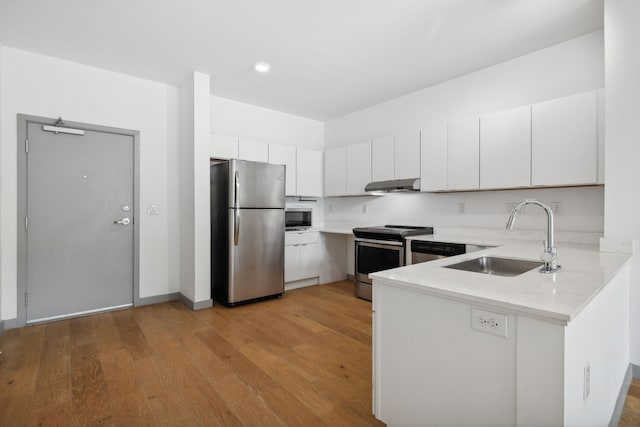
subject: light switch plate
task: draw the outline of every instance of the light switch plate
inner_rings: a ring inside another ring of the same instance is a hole
[[[158,205],[147,205],[147,215],[160,215],[160,209]]]

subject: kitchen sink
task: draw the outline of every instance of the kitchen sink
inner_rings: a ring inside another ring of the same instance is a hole
[[[543,262],[521,260],[488,256],[485,256],[469,260],[444,266],[444,268],[448,268],[479,273],[486,274],[511,277],[519,275],[543,265]]]

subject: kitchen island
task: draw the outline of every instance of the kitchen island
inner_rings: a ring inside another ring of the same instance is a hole
[[[513,277],[503,277],[442,267],[486,255],[505,258],[538,261],[542,246],[540,242],[469,239],[465,242],[496,247],[439,260],[371,274],[373,281],[373,335],[374,415],[389,425],[460,425],[515,426],[604,425],[609,423],[628,365],[628,292],[625,279],[629,255],[600,252],[590,245],[558,245],[558,261],[563,268],[555,274],[542,274],[535,269]],[[420,239],[456,243],[464,238],[436,235]]]

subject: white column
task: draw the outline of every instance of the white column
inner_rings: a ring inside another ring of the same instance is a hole
[[[181,125],[182,129],[181,142],[181,230],[180,247],[181,283],[180,290],[183,300],[193,309],[207,308],[212,305],[210,289],[210,236],[209,179],[210,79],[208,75],[194,71],[181,87]]]
[[[630,359],[632,363],[640,364],[640,255],[637,250],[640,239],[640,191],[637,186],[640,181],[640,52],[637,47],[640,36],[640,3],[636,0],[605,0],[605,184],[605,236],[601,245],[603,249],[636,252],[630,265],[629,280]]]

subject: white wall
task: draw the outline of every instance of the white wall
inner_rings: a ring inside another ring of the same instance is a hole
[[[607,190],[605,194],[605,240],[626,241],[633,239],[637,242],[640,238],[640,195],[637,184],[640,180],[640,169],[637,164],[640,157],[640,78],[640,54],[637,47],[637,41],[640,37],[640,28],[637,24],[640,19],[640,3],[633,0],[605,0],[605,77],[605,119],[605,147],[607,179]],[[630,357],[632,363],[640,365],[640,254],[635,254],[631,260],[629,280],[630,328]]]
[[[400,130],[420,129],[431,123],[443,123],[457,118],[497,111],[600,88],[604,86],[603,51],[603,32],[599,31],[451,80],[329,121],[325,126],[326,148],[350,144],[376,137],[391,135]]]
[[[243,137],[260,140],[275,144],[314,149],[324,149],[324,123],[322,122],[223,98],[211,96],[211,133]]]
[[[4,318],[2,314],[3,312],[3,305],[2,303],[3,299],[2,284],[3,258],[3,248],[1,242],[2,232],[0,227],[0,322]],[[3,47],[0,42],[0,142],[3,128],[2,105],[3,94],[2,89],[2,73],[3,51]],[[0,226],[1,228],[3,214],[1,209],[2,203],[1,197],[0,200]],[[0,172],[0,189],[2,189],[2,176]],[[0,145],[0,154],[2,151]]]
[[[175,200],[176,195],[168,192],[177,190],[175,185],[168,186],[168,182],[178,181],[176,165],[180,158],[168,156],[168,152],[174,153],[178,144],[176,114],[179,96],[178,88],[24,51],[3,47],[2,54],[0,89],[2,94],[0,101],[2,126],[0,136],[0,202],[1,207],[0,230],[0,249],[2,253],[2,269],[0,278],[2,295],[2,319],[13,319],[17,316],[16,297],[16,250],[17,140],[16,117],[18,113],[55,118],[61,116],[66,120],[140,130],[140,217],[137,222],[140,229],[140,298],[177,292],[179,288],[178,258],[174,256],[178,233],[179,219],[171,217],[178,212],[169,206],[169,200]],[[146,216],[146,207],[151,204],[159,205],[161,214],[157,216]]]
[[[409,225],[504,228],[509,212],[507,204],[512,204],[523,199],[534,197],[548,203],[560,202],[555,218],[557,231],[602,232],[603,216],[603,187],[585,187],[583,188],[571,188],[477,192],[439,193],[407,193],[376,196],[329,198],[325,199],[325,223],[344,222],[366,225],[391,223]],[[546,216],[542,210],[534,206],[527,206],[519,213],[514,229],[546,229]]]

